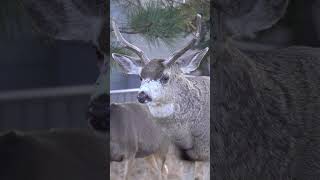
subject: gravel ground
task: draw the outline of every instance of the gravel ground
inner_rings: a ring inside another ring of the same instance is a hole
[[[171,147],[168,155],[167,156],[166,164],[168,168],[168,173],[167,180],[194,180],[194,168],[195,163],[187,161],[179,160],[176,156],[172,147]],[[130,180],[158,180],[159,176],[154,172],[152,170],[150,166],[145,159],[141,158],[135,159],[135,161],[131,170],[130,176]],[[124,180],[124,162],[112,162],[110,168],[110,180]],[[210,180],[209,167],[209,162],[202,163],[203,166],[201,167],[200,172],[203,172],[204,176],[203,180]]]

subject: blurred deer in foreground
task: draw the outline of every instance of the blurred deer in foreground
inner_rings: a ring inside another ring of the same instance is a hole
[[[125,40],[115,22],[112,21],[113,30],[119,42],[126,48],[131,50],[137,54],[139,58],[113,53],[112,57],[123,69],[128,74],[135,74],[140,76],[141,80],[140,90],[137,97],[139,102],[146,104],[155,120],[170,137],[173,142],[186,156],[189,160],[196,161],[209,161],[210,125],[209,115],[210,105],[210,78],[202,76],[186,76],[185,74],[189,73],[197,69],[208,50],[208,48],[203,49],[185,57],[181,56],[196,44],[199,38],[201,29],[201,15],[198,14],[196,19],[197,27],[196,33],[190,42],[183,48],[173,53],[173,55],[166,59],[156,59],[150,60],[142,50]],[[197,162],[195,168],[197,170]]]
[[[259,48],[269,43],[261,40],[261,46],[254,45],[248,48],[236,42],[234,38],[248,43],[248,38],[241,32],[248,30],[259,36],[269,30],[275,23],[282,24],[284,18],[279,14],[286,14],[278,11],[286,11],[287,0],[275,1],[259,0],[255,5],[250,1],[241,1],[236,8],[232,2],[220,1],[221,9],[214,9],[216,15],[212,17],[213,26],[211,28],[217,38],[213,47],[215,52],[212,56],[211,66],[213,78],[211,85],[214,89],[212,106],[211,135],[211,179],[220,180],[231,180],[248,179],[271,180],[279,179],[284,180],[318,180],[320,176],[320,125],[320,71],[320,48],[301,46],[297,43],[284,43],[282,48],[277,48],[272,42],[270,48]],[[229,21],[230,17],[238,22],[240,33],[230,34],[229,27],[225,24],[237,25]],[[229,13],[229,9],[241,9],[245,10],[242,15]],[[309,18],[306,26],[302,25],[295,19],[294,23],[305,29],[311,24]],[[253,14],[245,8],[244,3],[253,7]],[[297,31],[298,38],[306,38],[301,31]],[[295,8],[294,14],[306,14]],[[250,23],[246,20],[242,17],[250,17]],[[273,39],[280,36],[268,36]],[[294,17],[285,15],[288,19]],[[263,28],[259,25],[263,21]],[[310,29],[309,33],[316,29]]]
[[[129,179],[130,172],[135,158],[145,158],[151,166],[153,171],[158,175],[158,179],[165,179],[168,173],[165,164],[165,160],[168,150],[170,142],[166,135],[162,131],[153,121],[154,121],[147,107],[137,103],[125,103],[121,104],[110,104],[110,157],[111,161],[125,161],[125,172],[124,170],[125,179]],[[160,167],[158,166],[157,159],[161,159]]]

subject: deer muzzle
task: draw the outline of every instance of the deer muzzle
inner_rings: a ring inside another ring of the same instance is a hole
[[[142,92],[139,92],[137,98],[140,103],[144,103],[149,102],[152,100],[150,96],[148,96],[144,91],[140,91]]]

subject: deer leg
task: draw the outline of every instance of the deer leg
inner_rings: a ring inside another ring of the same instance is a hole
[[[204,172],[202,171],[204,171],[203,167],[204,168],[203,166],[204,162],[199,161],[195,161],[194,168],[194,172],[195,180],[204,180]]]
[[[168,172],[168,168],[166,162],[166,155],[161,154],[160,153],[159,158],[161,162],[161,176],[163,180],[167,180]]]
[[[158,175],[158,179],[161,180],[162,180],[162,172],[158,165],[157,161],[155,157],[155,155],[151,155],[145,158],[147,162],[151,165],[151,168],[154,173]]]
[[[124,178],[125,180],[129,180],[130,173],[132,168],[132,166],[134,162],[134,158],[130,158],[125,160],[124,171]]]
[[[168,172],[168,168],[166,164],[163,164],[161,171],[162,175],[162,178],[163,180],[167,180]]]

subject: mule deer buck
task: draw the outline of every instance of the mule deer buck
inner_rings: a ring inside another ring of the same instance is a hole
[[[197,69],[201,61],[209,49],[207,48],[196,52],[182,59],[181,56],[194,46],[200,36],[201,24],[201,15],[198,14],[196,20],[197,26],[197,30],[195,35],[189,43],[183,48],[175,52],[167,59],[156,59],[150,60],[142,50],[125,40],[114,21],[112,21],[113,30],[119,42],[126,48],[130,49],[138,55],[140,59],[124,55],[113,53],[112,57],[123,69],[128,74],[135,74],[140,76],[141,80],[140,90],[137,97],[139,102],[147,105],[152,115],[156,121],[170,137],[175,145],[186,154],[188,159],[195,161],[209,161],[210,125],[209,113],[210,109],[210,78],[206,77],[186,76],[185,74],[193,71]]]

